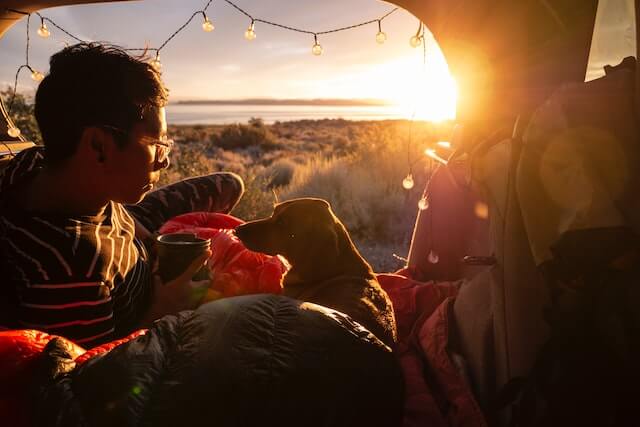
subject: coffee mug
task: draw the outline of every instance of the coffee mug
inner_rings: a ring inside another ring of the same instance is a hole
[[[172,233],[160,235],[156,237],[156,247],[159,265],[158,266],[158,271],[163,283],[167,283],[182,274],[188,268],[191,263],[210,248],[211,240],[199,238],[194,233]],[[205,265],[193,276],[192,280],[205,280],[209,278],[209,268]]]

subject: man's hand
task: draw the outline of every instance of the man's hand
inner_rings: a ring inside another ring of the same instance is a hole
[[[206,252],[192,262],[188,268],[179,276],[172,280],[163,284],[157,272],[157,260],[152,273],[153,293],[153,298],[151,306],[143,321],[143,326],[147,326],[155,320],[167,314],[172,314],[184,310],[194,309],[201,304],[206,293],[210,285],[210,280],[196,281],[192,281],[191,279],[199,269],[203,267],[212,254],[211,250],[207,250]]]

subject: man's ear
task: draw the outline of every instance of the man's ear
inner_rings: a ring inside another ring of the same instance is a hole
[[[87,127],[83,129],[80,139],[79,148],[86,156],[87,160],[93,160],[99,163],[104,163],[106,159],[109,149],[110,137],[105,130],[94,127]]]

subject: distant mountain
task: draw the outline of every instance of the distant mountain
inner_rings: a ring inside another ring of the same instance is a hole
[[[389,101],[374,99],[280,99],[258,98],[256,99],[224,100],[184,100],[175,102],[174,104],[185,105],[286,105],[309,106],[383,106],[392,105]]]

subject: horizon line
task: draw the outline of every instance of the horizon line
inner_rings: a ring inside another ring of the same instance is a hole
[[[314,98],[310,99],[306,98],[239,98],[235,99],[183,99],[169,102],[169,105],[263,105],[316,105],[339,106],[390,106],[395,104],[389,100],[370,98],[355,98],[351,99],[345,98]]]

